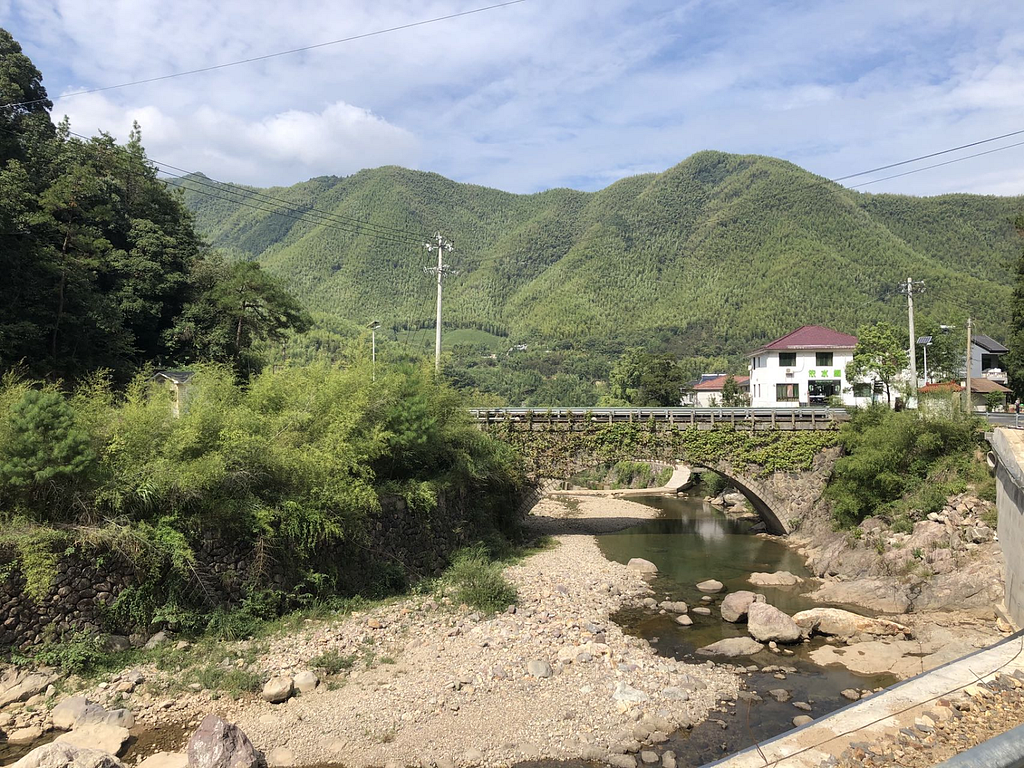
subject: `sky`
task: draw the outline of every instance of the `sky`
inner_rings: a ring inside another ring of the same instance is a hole
[[[151,158],[224,180],[270,187],[391,164],[435,172],[453,179],[525,194],[559,186],[594,191],[628,175],[663,171],[702,149],[777,156],[830,179],[1024,128],[1024,15],[1013,0],[855,0],[762,0],[525,0],[515,5],[255,63],[158,82],[54,100],[55,121],[66,115],[77,133],[108,132],[123,141],[136,120]],[[325,42],[485,6],[497,0],[288,0],[175,0],[0,0],[0,20],[38,67],[51,97]],[[947,166],[860,187],[864,191],[931,195],[952,192],[1024,195],[1024,145]],[[1023,141],[1023,135],[929,162]],[[845,181],[849,186],[918,166]]]

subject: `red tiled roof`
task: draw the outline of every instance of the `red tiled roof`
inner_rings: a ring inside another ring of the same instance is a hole
[[[1012,390],[998,383],[984,378],[979,378],[971,377],[971,383],[972,393],[986,394],[991,393],[1010,393]],[[958,382],[937,382],[928,384],[920,388],[920,392],[924,394],[950,392],[958,392],[963,391],[964,387]]]
[[[716,378],[696,384],[693,388],[694,391],[721,391],[726,381],[729,377],[728,375],[723,375]],[[738,387],[742,388],[749,385],[750,376],[733,376]]]
[[[805,325],[761,347],[752,354],[756,354],[769,350],[833,349],[853,349],[857,343],[857,337],[839,332],[826,327],[813,325]]]

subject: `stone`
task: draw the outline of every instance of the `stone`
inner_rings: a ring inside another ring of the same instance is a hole
[[[12,666],[6,669],[0,678],[0,708],[15,702],[21,702],[43,692],[58,679],[58,675],[48,671],[31,671]]]
[[[777,689],[768,690],[768,695],[780,703],[784,703],[790,700],[792,696],[791,692],[786,689],[779,688]]]
[[[801,629],[792,618],[778,609],[766,603],[751,603],[748,608],[747,623],[748,631],[752,637],[761,642],[774,641],[784,643],[793,643],[799,641],[802,635]]]
[[[793,718],[792,722],[795,727],[799,727],[807,724],[813,722],[813,718],[807,715],[799,715]]]
[[[748,637],[737,637],[724,639],[698,649],[696,653],[702,655],[715,655],[731,657],[752,655],[764,649],[763,645]]]
[[[687,603],[680,601],[662,601],[659,605],[659,607],[669,612],[676,613],[686,613],[688,609]]]
[[[902,634],[910,635],[912,630],[907,626],[888,619],[867,617],[838,608],[815,608],[795,613],[792,618],[808,634],[815,633],[846,638],[852,637],[863,633],[879,636],[894,636]]]
[[[675,753],[671,751],[666,751],[662,756],[662,764],[663,768],[676,768],[677,764]]]
[[[314,672],[307,670],[296,674],[294,678],[294,686],[299,692],[304,694],[313,692],[317,687],[319,683],[319,678]]]
[[[148,650],[152,650],[167,642],[170,638],[166,631],[161,630],[150,637],[144,645],[144,649]]]
[[[851,701],[858,701],[861,697],[860,692],[854,689],[845,689],[841,691],[841,695],[845,698]]]
[[[94,723],[85,725],[77,724],[75,729],[58,737],[57,741],[63,742],[87,749],[98,749],[117,756],[130,736],[128,729],[123,727],[104,723]]]
[[[264,686],[262,692],[263,699],[271,703],[280,703],[286,701],[293,695],[294,689],[293,679],[289,676],[278,676],[270,679]]]
[[[531,660],[526,667],[529,674],[536,678],[549,678],[554,674],[551,666],[546,660]]]
[[[259,755],[249,739],[237,725],[230,724],[213,714],[208,714],[188,741],[187,750],[189,768],[256,768],[259,764]]]
[[[474,747],[469,747],[464,754],[464,761],[472,765],[477,765],[483,762],[484,758],[484,754],[481,750]]]
[[[188,757],[186,753],[158,752],[146,758],[137,764],[136,768],[188,768]]]
[[[637,764],[636,760],[632,755],[620,754],[610,754],[605,757],[605,761],[613,768],[637,768]]]
[[[677,625],[684,626],[690,626],[693,624],[693,620],[689,616],[685,615],[676,616],[674,620]]]
[[[43,728],[34,725],[14,730],[7,735],[7,742],[14,745],[29,744],[41,738],[43,734]]]
[[[710,579],[696,584],[696,587],[699,591],[707,593],[714,593],[721,592],[724,588],[724,584],[718,580]]]
[[[721,615],[723,620],[732,623],[737,623],[746,618],[748,607],[754,602],[764,602],[764,596],[745,590],[741,590],[727,594],[721,604]]]
[[[700,615],[705,615],[703,616],[711,615],[711,609],[703,606],[699,606],[692,609],[693,613]]]
[[[742,506],[746,504],[747,500],[743,494],[738,492],[724,493],[722,499],[724,503],[730,506]]]
[[[804,579],[793,574],[787,571],[778,571],[773,573],[761,572],[754,572],[748,578],[748,582],[756,586],[792,586],[803,583]]]
[[[104,651],[114,653],[128,651],[132,646],[128,637],[121,635],[109,635],[103,639],[101,644]]]
[[[825,645],[810,652],[809,658],[812,662],[824,666],[831,664],[841,664],[851,671],[863,675],[876,675],[893,672],[906,653],[895,643],[888,643],[880,640],[864,643],[858,643],[853,646],[836,648],[830,645]]]
[[[277,747],[269,752],[266,756],[266,760],[268,768],[287,768],[296,764],[296,759],[294,753],[290,750],[284,747]]]
[[[55,706],[51,713],[52,722],[54,727],[61,730],[71,730],[79,719],[85,712],[91,703],[85,696],[73,696],[64,700]]]
[[[12,768],[124,768],[123,764],[114,756],[106,752],[90,749],[84,749],[71,744],[58,742],[52,742],[33,750],[13,764]]]
[[[620,680],[616,685],[611,697],[614,701],[628,703],[637,703],[649,700],[649,695],[628,685],[628,684]]]
[[[810,712],[812,709],[811,705],[806,702],[800,701],[796,701],[792,703],[794,707],[803,711]]]
[[[667,699],[681,701],[689,701],[690,696],[688,691],[680,687],[674,686],[664,688],[661,692],[661,696]]]
[[[643,750],[640,754],[641,760],[644,764],[651,765],[660,761],[657,753],[651,750]]]
[[[656,574],[658,570],[657,566],[651,561],[641,558],[632,558],[627,563],[627,568],[638,571],[644,574]]]

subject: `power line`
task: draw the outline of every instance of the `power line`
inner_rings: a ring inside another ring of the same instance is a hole
[[[501,3],[418,21],[329,41],[219,64],[154,77],[135,80],[123,83],[79,91],[45,99],[38,99],[8,104],[2,106],[25,106],[48,101],[55,101],[72,97],[161,81],[184,76],[208,72],[308,51],[422,26],[497,9],[525,2],[527,0],[510,0]]]
[[[872,169],[831,179],[832,181],[837,182],[852,178],[877,172],[923,160],[1002,139],[1022,134],[1024,134],[1024,129],[1005,134],[976,141],[955,147],[923,155],[910,159],[877,167]]]
[[[888,180],[897,178],[915,173],[948,165],[989,154],[1024,145],[1024,141],[1022,141],[993,149],[968,155],[962,157],[947,161],[926,166],[854,185],[848,187],[852,189]]]

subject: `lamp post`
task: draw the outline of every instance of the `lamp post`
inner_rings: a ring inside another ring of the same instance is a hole
[[[917,339],[917,344],[923,347],[924,378],[924,383],[926,386],[929,382],[928,376],[927,355],[927,349],[933,340],[933,336],[923,336]]]
[[[375,382],[376,347],[375,342],[375,332],[381,327],[381,323],[375,319],[368,326],[371,330],[372,359],[371,380]]]

